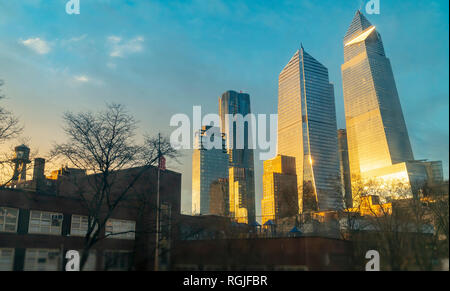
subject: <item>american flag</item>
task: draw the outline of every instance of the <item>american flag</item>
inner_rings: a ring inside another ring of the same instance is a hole
[[[159,166],[158,166],[160,170],[166,170],[166,160],[164,156],[161,156],[159,160]]]

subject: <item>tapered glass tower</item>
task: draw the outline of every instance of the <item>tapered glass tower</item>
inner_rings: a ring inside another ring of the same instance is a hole
[[[334,87],[329,81],[328,69],[306,52],[302,46],[294,55],[280,74],[279,79],[278,122],[278,154],[295,158],[297,180],[299,211],[320,210],[333,210],[341,207],[342,201],[340,194],[340,180],[335,103],[334,96]]]
[[[399,98],[390,62],[385,53],[381,37],[375,27],[365,17],[361,12],[357,11],[349,28],[344,38],[344,56],[345,62],[342,66],[342,72],[346,119],[350,168],[352,180],[370,178],[396,178],[409,180],[413,170],[406,162],[415,160],[413,154]]]

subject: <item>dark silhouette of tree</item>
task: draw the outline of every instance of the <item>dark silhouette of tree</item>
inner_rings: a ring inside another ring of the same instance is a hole
[[[316,194],[314,188],[314,187],[311,181],[304,181],[303,184],[303,211],[305,212],[312,211],[316,211],[318,210],[318,206]]]
[[[156,137],[144,136],[144,144],[139,144],[135,141],[138,122],[130,115],[124,106],[119,104],[108,104],[105,110],[97,112],[65,113],[63,117],[63,128],[67,138],[66,142],[54,145],[50,155],[54,158],[62,159],[77,168],[86,170],[88,177],[74,179],[70,182],[76,187],[76,194],[81,200],[88,213],[88,226],[80,262],[80,269],[84,267],[93,246],[106,237],[120,233],[102,235],[102,231],[115,210],[125,202],[134,199],[140,200],[140,207],[145,208],[148,202],[148,197],[140,193],[141,195],[135,193],[134,188],[137,182],[149,169],[158,164],[159,159],[163,156],[169,158],[176,158],[178,153],[171,146],[167,137]],[[132,169],[132,174],[124,176],[124,170]]]
[[[18,134],[22,132],[23,128],[20,124],[19,119],[13,115],[10,111],[1,106],[0,107],[0,144],[6,141],[18,136]],[[4,80],[0,80],[0,101],[6,97],[2,93],[1,88],[4,84]]]
[[[353,242],[354,250],[353,259],[355,265],[364,266],[364,254],[369,250],[376,250],[380,253],[382,270],[419,270],[428,271],[436,268],[436,262],[448,257],[448,184],[443,183],[444,187],[422,188],[417,195],[412,195],[408,186],[400,181],[383,182],[379,181],[364,181],[353,179],[352,187],[353,201],[353,208],[344,210],[340,215],[342,238]]]
[[[20,123],[19,119],[10,111],[4,107],[0,105],[0,145],[12,139],[17,137],[22,131],[23,127]],[[0,154],[0,188],[5,187],[8,183],[12,181],[12,174],[14,166],[11,161],[13,159],[14,151],[10,150],[11,151],[4,152]],[[2,91],[2,86],[4,86],[4,81],[0,79],[0,102],[6,98]]]

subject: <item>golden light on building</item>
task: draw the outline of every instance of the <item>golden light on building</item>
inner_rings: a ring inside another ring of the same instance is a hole
[[[293,56],[281,72],[279,76],[278,103],[278,135],[277,154],[295,158],[298,193],[298,207],[300,213],[308,211],[321,210],[333,210],[341,208],[342,199],[336,188],[339,183],[339,162],[334,87],[329,81],[328,69],[306,51],[302,46]]]
[[[225,141],[224,136],[220,131],[220,127],[203,126],[200,131],[196,132],[196,137],[195,139],[196,147],[193,151],[192,156],[192,214],[197,215],[206,215],[211,214],[210,208],[211,204],[211,186],[219,180],[228,178],[228,155],[225,148]],[[206,141],[210,140],[215,137],[222,139],[222,149],[206,149],[204,145]]]
[[[233,167],[229,167],[229,195],[230,215],[235,222],[242,223],[248,223],[249,221],[247,205],[246,196],[247,191],[246,176],[246,170],[243,168]]]
[[[229,195],[230,201],[230,215],[241,222],[253,224],[256,220],[255,199],[254,157],[253,150],[250,142],[244,142],[243,148],[239,148],[238,139],[242,132],[242,140],[247,141],[252,140],[253,132],[247,128],[248,124],[243,122],[236,122],[230,127],[227,116],[231,115],[235,117],[238,115],[246,116],[251,113],[250,94],[228,90],[219,97],[219,113],[221,121],[221,128],[222,132],[226,138],[227,152],[229,156],[229,175],[230,191]]]
[[[345,44],[345,47],[350,45],[358,43],[364,41],[376,28],[375,26],[371,26],[362,33],[349,41]]]
[[[261,202],[262,212],[262,225],[271,219],[275,221],[280,218],[295,216],[298,212],[297,178],[295,174],[295,169],[296,165],[294,157],[282,156],[279,155],[273,159],[264,162],[263,187],[263,198]]]
[[[349,165],[353,184],[360,180],[364,182],[375,181],[380,185],[385,185],[386,194],[390,196],[388,184],[405,184],[406,188],[410,187],[410,193],[415,191],[413,184],[424,182],[427,178],[426,165],[420,161],[414,161],[414,158],[390,62],[385,53],[381,37],[374,26],[358,11],[354,17],[350,26],[344,38],[344,56],[345,62],[342,66],[342,73],[348,146]]]
[[[382,203],[379,196],[373,195],[369,195],[360,198],[360,201],[358,207],[351,208],[346,210],[348,212],[357,213],[362,216],[373,216],[378,217],[392,214],[392,203]]]

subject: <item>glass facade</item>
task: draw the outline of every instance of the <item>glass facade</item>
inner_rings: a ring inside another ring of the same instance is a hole
[[[204,126],[200,132],[196,133],[196,144],[199,146],[193,151],[192,170],[192,212],[195,216],[200,214],[205,215],[210,214],[210,203],[211,185],[221,179],[228,179],[228,155],[225,148],[225,140],[218,127]],[[217,136],[221,137],[222,149],[205,149],[204,144],[208,138],[211,142]]]
[[[282,218],[295,216],[298,212],[298,199],[297,180],[295,166],[295,158],[284,156],[278,156],[275,158],[264,162],[263,187],[262,212],[262,224],[264,224],[268,221],[273,220],[276,224],[278,219]]]
[[[224,178],[220,178],[212,183],[210,189],[210,214],[215,215],[229,217],[229,183],[228,179]]]
[[[227,140],[227,150],[229,157],[229,188],[230,210],[230,215],[235,218],[238,222],[249,223],[256,221],[255,202],[254,154],[252,144],[250,143],[253,138],[252,125],[247,122],[240,124],[237,122],[233,122],[232,126],[228,126],[226,115],[236,116],[234,115],[239,114],[245,118],[251,111],[249,94],[234,92],[236,91],[226,91],[219,99],[219,112],[221,119],[221,129]],[[243,133],[243,148],[238,148],[238,136],[239,132]]]
[[[298,204],[300,212],[314,210],[331,210],[340,208],[342,204],[342,198],[340,192],[340,180],[338,150],[336,116],[333,84],[329,83],[328,69],[321,64],[305,51],[302,46],[294,55],[280,74],[279,79],[278,122],[278,154],[294,157],[296,161],[296,169],[298,193]]]
[[[341,180],[342,192],[346,208],[353,208],[352,199],[351,179],[350,172],[348,152],[347,134],[345,129],[338,129],[338,145],[340,162]]]
[[[352,179],[358,179],[362,177],[371,178],[377,178],[367,173],[374,174],[383,172],[382,168],[405,162],[414,160],[409,138],[390,62],[385,53],[381,37],[372,24],[358,10],[344,38],[344,56],[345,62],[342,66],[342,71],[349,154],[350,168]],[[392,168],[385,172],[393,172]],[[402,176],[401,172],[395,175]]]
[[[442,183],[444,179],[442,161],[431,161],[427,162],[423,162],[425,165],[427,173],[428,178],[428,182],[432,185]]]

